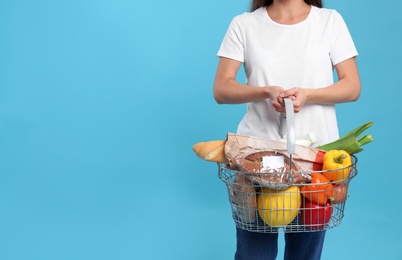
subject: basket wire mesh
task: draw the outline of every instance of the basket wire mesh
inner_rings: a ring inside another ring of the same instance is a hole
[[[322,190],[314,191],[310,191],[307,195],[300,192],[303,186],[315,185],[310,183],[293,183],[285,190],[268,188],[267,185],[262,185],[254,182],[250,182],[251,177],[257,173],[247,173],[236,170],[230,169],[228,165],[222,164],[218,164],[218,176],[226,185],[228,193],[233,219],[237,227],[247,231],[263,233],[277,233],[282,232],[286,233],[309,232],[320,231],[330,229],[340,225],[344,216],[345,207],[350,180],[356,176],[357,172],[356,164],[358,159],[352,155],[352,165],[341,169],[337,169],[338,172],[343,171],[345,175],[344,179],[334,182],[327,183],[333,198],[338,195],[332,203],[313,207],[308,204],[308,200],[309,196],[319,196]],[[323,173],[331,171],[313,171],[316,173]],[[273,174],[271,173],[259,173],[257,174]]]

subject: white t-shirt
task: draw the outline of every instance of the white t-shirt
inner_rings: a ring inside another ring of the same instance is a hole
[[[340,62],[358,55],[354,44],[347,27],[341,15],[336,11],[312,6],[310,13],[304,21],[291,25],[277,24],[269,16],[264,6],[250,13],[244,13],[235,17],[230,24],[217,55],[243,62],[247,80],[247,85],[256,86],[274,85],[287,89],[294,87],[307,88],[321,88],[326,87],[334,83],[333,74],[333,66]],[[295,114],[295,122],[296,138],[307,136],[311,131],[317,138],[316,146],[336,140],[339,137],[335,106],[331,105],[322,105],[310,104],[304,106],[300,112]],[[270,99],[247,104],[247,112],[238,126],[238,133],[248,135],[268,138],[276,140],[282,138],[279,134],[279,113],[274,110]]]

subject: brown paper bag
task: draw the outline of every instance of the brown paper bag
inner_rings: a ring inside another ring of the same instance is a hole
[[[237,158],[245,157],[249,154],[262,151],[276,151],[287,155],[287,145],[284,141],[275,140],[231,133],[227,133],[227,140],[225,144],[225,155],[229,161],[233,161]],[[292,159],[296,162],[302,171],[315,171],[322,170],[322,164],[325,151],[310,147],[295,144],[295,151],[292,155]]]

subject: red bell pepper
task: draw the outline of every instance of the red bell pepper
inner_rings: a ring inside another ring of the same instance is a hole
[[[327,224],[329,221],[331,217],[333,210],[332,203],[328,200],[325,205],[320,205],[309,200],[305,198],[304,197],[303,202],[303,203],[301,207],[301,212],[300,219],[305,226],[312,229],[320,230],[324,228],[325,224]]]

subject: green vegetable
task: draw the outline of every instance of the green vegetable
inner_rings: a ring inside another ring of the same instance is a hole
[[[346,134],[337,140],[333,142],[317,147],[317,148],[325,151],[334,150],[343,150],[351,154],[355,154],[363,150],[362,146],[373,141],[372,135],[366,135],[360,138],[359,135],[375,123],[371,122],[368,122]]]

